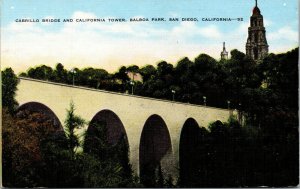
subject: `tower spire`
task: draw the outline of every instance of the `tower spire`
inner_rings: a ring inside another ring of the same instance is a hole
[[[226,59],[224,60],[228,59],[228,52],[226,51],[225,42],[223,42],[223,51],[221,53],[221,59],[223,60]]]
[[[257,0],[255,0],[256,2],[256,8],[257,6]]]

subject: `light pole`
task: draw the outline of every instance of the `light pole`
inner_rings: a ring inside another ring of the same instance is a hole
[[[230,103],[231,103],[228,99],[227,103],[228,105],[228,109],[230,109]]]
[[[130,85],[132,86],[132,90],[131,91],[133,96],[133,92],[134,82],[132,81],[130,81]]]
[[[72,67],[71,72],[73,75],[72,74],[73,80],[72,84],[73,82],[73,86],[74,86],[75,82],[75,77],[74,79],[76,71],[74,67],[73,69]]]
[[[242,114],[242,110],[241,109],[242,105],[243,104],[239,103],[238,110],[238,120],[241,125],[243,125],[242,120],[243,119]]]
[[[206,96],[203,96],[203,103],[205,107],[206,105]]]
[[[175,95],[176,91],[174,90],[170,91],[172,92],[172,99],[174,102],[175,98]]]
[[[44,77],[46,81],[48,81],[47,77],[47,73],[45,69],[44,72]]]

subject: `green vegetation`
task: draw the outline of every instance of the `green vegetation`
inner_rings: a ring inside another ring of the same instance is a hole
[[[108,140],[108,136],[106,124],[105,122],[97,122],[90,126],[92,129],[88,130],[86,136],[84,144],[84,152],[90,160],[86,162],[88,169],[85,169],[84,179],[87,184],[85,187],[139,187],[138,183],[134,180],[133,175],[129,161],[128,147],[127,140],[124,136],[120,137],[119,141],[115,144],[111,144]],[[101,177],[98,176],[101,175]]]
[[[43,182],[47,179],[44,175],[45,173],[43,169],[45,162],[42,156],[40,145],[44,139],[52,135],[55,131],[51,121],[41,113],[24,111],[13,116],[9,114],[8,110],[4,107],[2,114],[3,122],[2,133],[3,160],[2,164],[3,168],[3,185],[9,187],[24,187],[26,186],[31,187],[44,186]]]
[[[11,114],[13,113],[15,109],[18,105],[17,101],[15,99],[15,94],[17,89],[18,79],[14,72],[11,68],[8,68],[3,71],[1,71],[2,85],[2,107],[5,107],[9,112]]]
[[[242,127],[237,121],[231,118],[226,124],[219,121],[210,124],[208,130],[204,128],[200,128],[184,137],[193,138],[192,135],[197,139],[187,147],[183,145],[182,153],[184,153],[180,163],[181,166],[179,186],[184,187],[242,187],[273,186],[277,187],[290,186],[294,186],[298,185],[298,143],[298,136],[294,133],[290,133],[284,129],[282,133],[274,132],[255,127],[247,126]]]
[[[75,85],[120,92],[131,91],[131,86],[129,82],[132,78],[129,78],[126,73],[130,72],[142,74],[143,82],[135,81],[134,90],[136,95],[146,96],[163,99],[172,99],[172,90],[175,90],[175,101],[188,102],[196,104],[203,104],[203,96],[207,98],[207,105],[223,108],[227,108],[227,100],[231,101],[230,107],[232,108],[250,108],[247,103],[249,103],[249,97],[253,97],[257,101],[260,96],[269,91],[278,93],[286,91],[293,94],[293,98],[288,100],[290,105],[296,106],[295,100],[297,100],[296,88],[298,84],[297,75],[298,48],[287,53],[277,55],[271,54],[258,64],[241,52],[234,50],[231,53],[231,59],[218,61],[205,54],[200,54],[193,62],[187,58],[181,59],[175,67],[171,64],[164,61],[158,63],[157,67],[147,65],[141,68],[137,66],[121,67],[118,72],[111,74],[102,69],[87,68],[81,69],[75,68],[71,71],[66,70],[60,62],[55,69],[44,65],[29,69],[27,72],[19,74],[20,76],[65,83],[69,84],[73,84],[73,75]],[[256,111],[248,109],[246,111]],[[284,100],[287,100],[285,95]]]
[[[72,155],[74,155],[76,152],[78,147],[80,147],[80,145],[79,136],[75,134],[75,130],[77,129],[81,129],[85,125],[85,121],[79,116],[75,115],[75,109],[74,104],[72,101],[70,104],[70,108],[71,109],[67,110],[67,117],[65,121],[65,129],[66,135],[68,142],[68,147]]]

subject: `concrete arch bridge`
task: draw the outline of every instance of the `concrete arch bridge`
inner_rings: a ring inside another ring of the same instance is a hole
[[[155,164],[160,163],[164,172],[176,177],[178,175],[180,147],[181,140],[187,145],[188,136],[184,136],[185,130],[190,127],[207,127],[209,123],[218,120],[226,122],[231,114],[237,115],[235,111],[228,110],[209,107],[156,99],[99,90],[50,82],[37,80],[26,78],[20,78],[16,98],[20,105],[19,110],[28,109],[33,109],[52,116],[55,124],[59,125],[63,125],[66,115],[66,111],[69,107],[70,102],[73,101],[76,109],[76,113],[86,120],[91,122],[100,121],[106,122],[109,140],[113,142],[117,141],[120,136],[125,135],[128,141],[130,158],[130,162],[134,171],[139,175],[146,171],[149,164]],[[86,126],[83,130],[91,129],[90,126]]]

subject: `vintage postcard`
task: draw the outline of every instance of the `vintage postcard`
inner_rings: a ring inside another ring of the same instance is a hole
[[[259,187],[296,187],[299,183],[299,118],[298,114],[299,10],[298,0],[147,0],[143,1],[135,0],[126,1],[118,0],[49,0],[45,1],[31,0],[1,0],[1,80],[2,102],[1,106],[2,156],[2,187],[109,188],[113,187],[124,188],[165,188],[180,187],[184,188]]]

